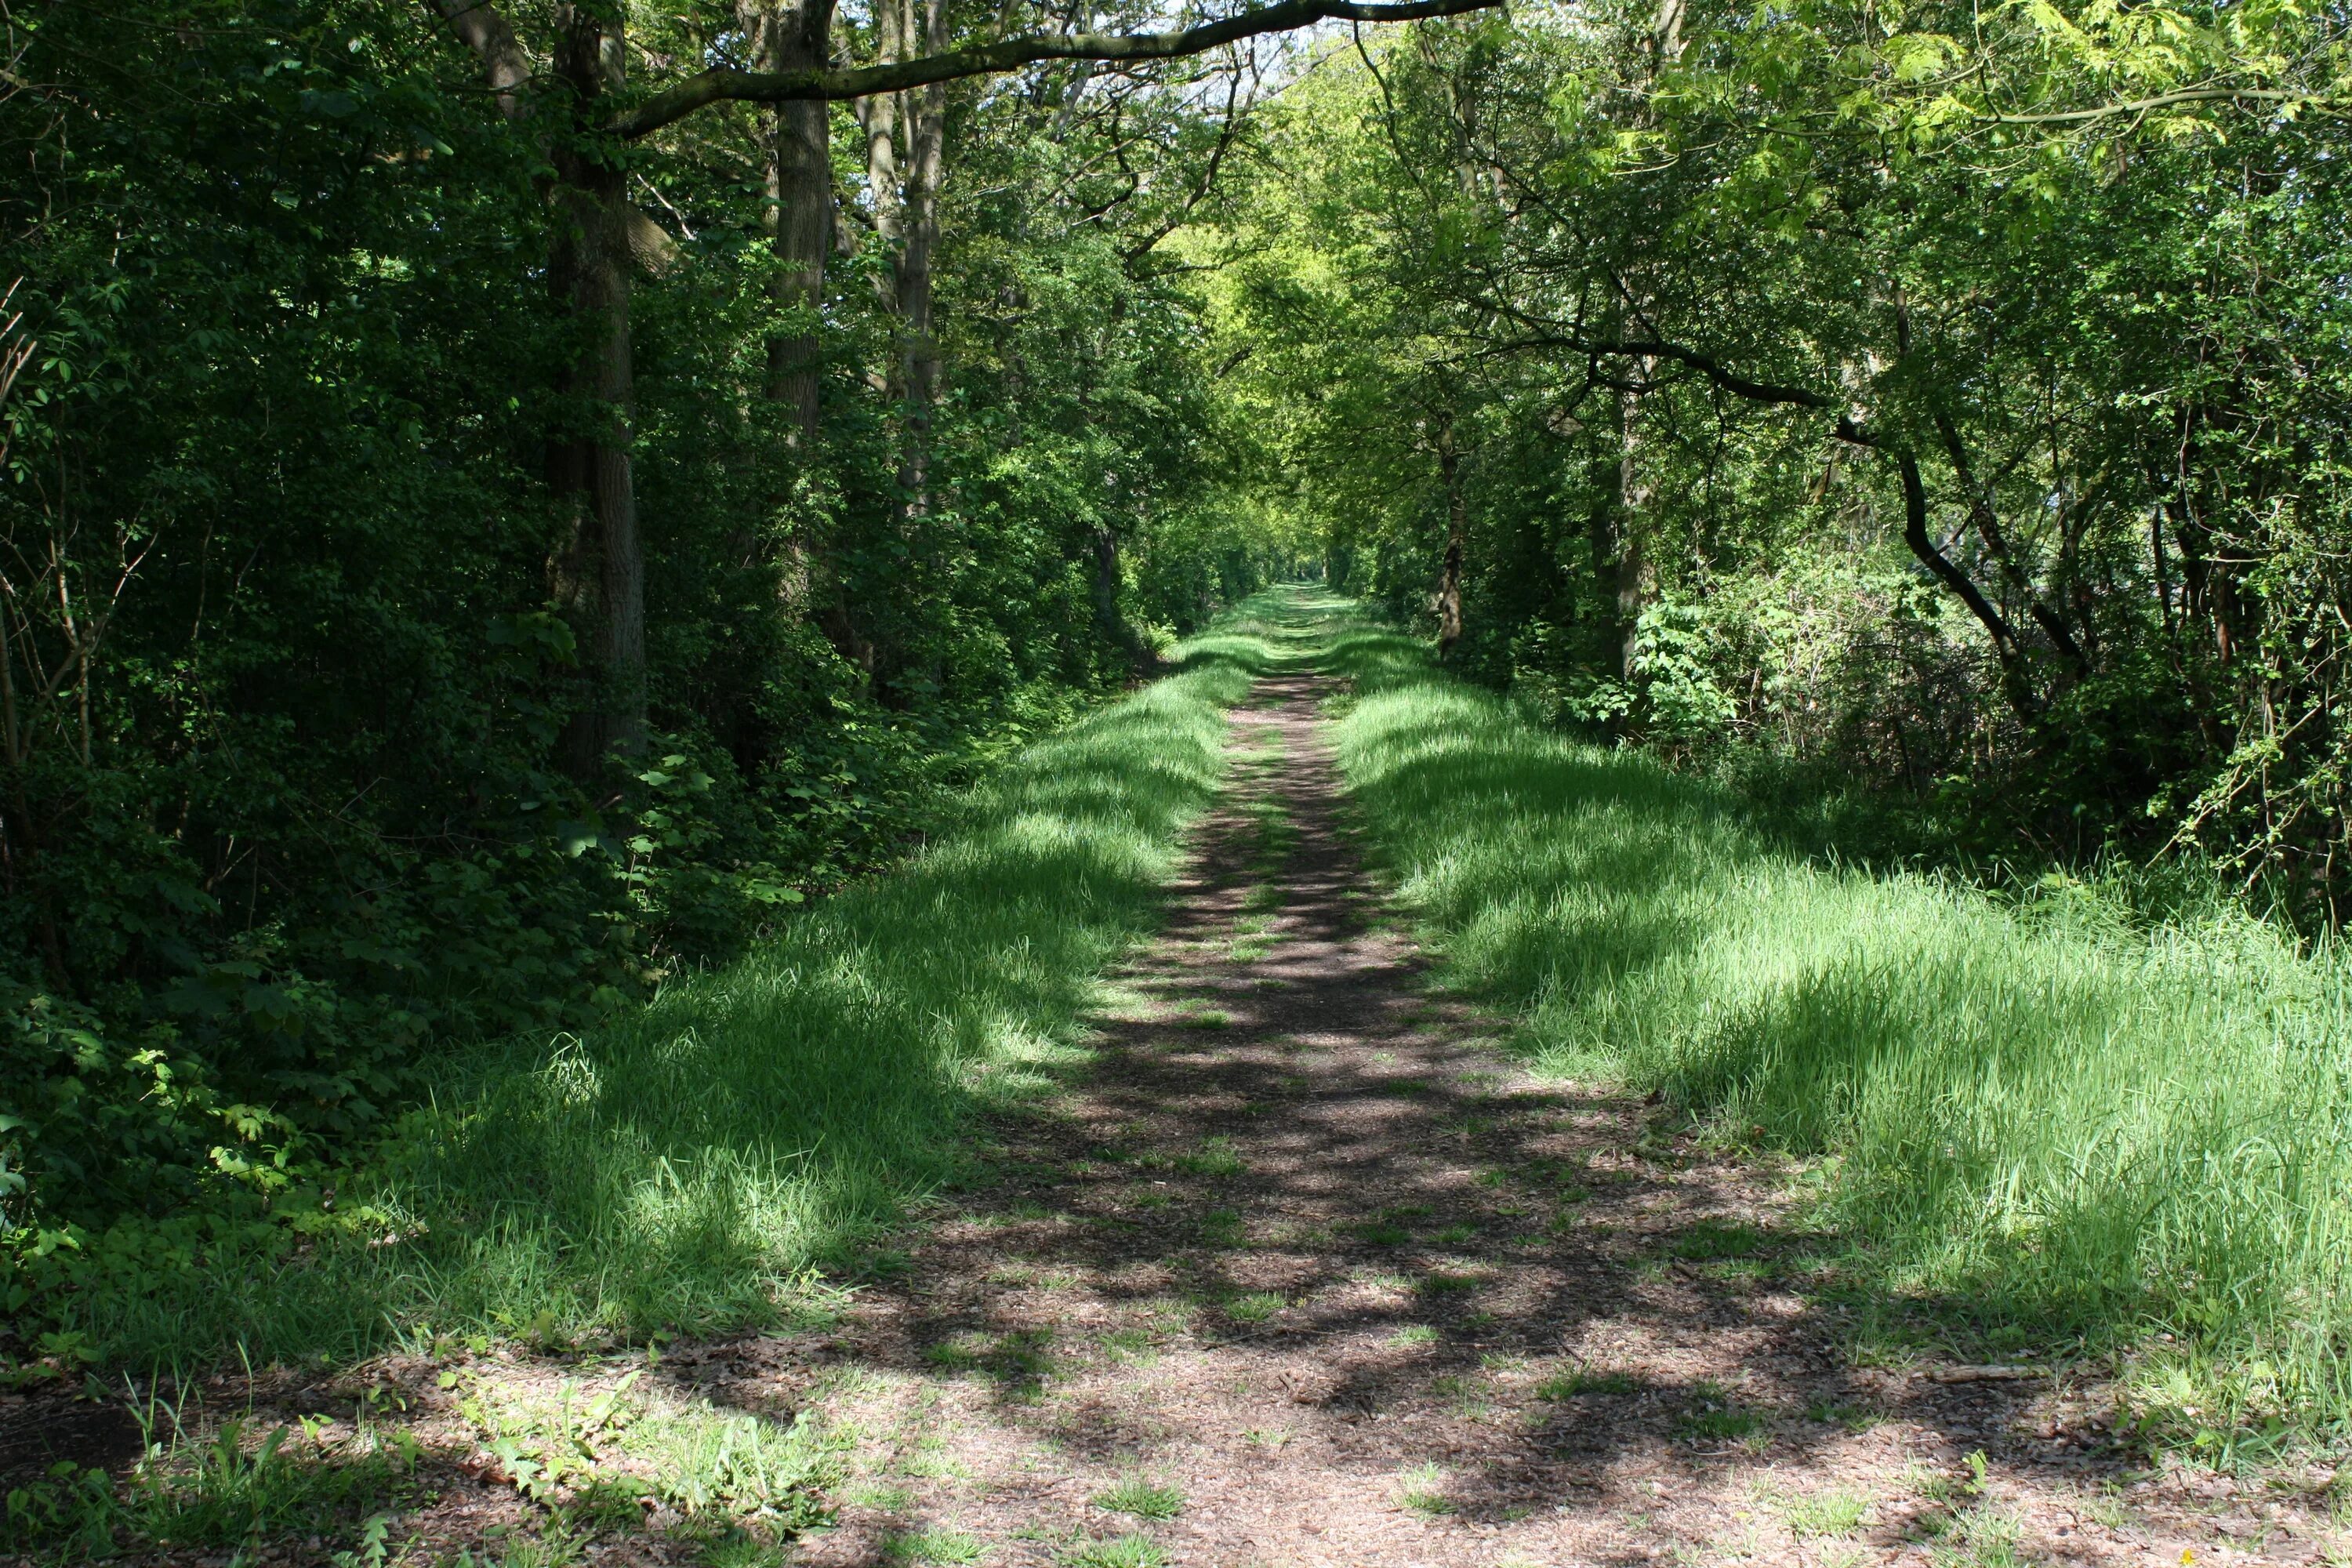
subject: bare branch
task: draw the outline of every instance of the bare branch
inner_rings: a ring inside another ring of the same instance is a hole
[[[711,104],[726,101],[772,102],[853,100],[1020,68],[1046,60],[1137,61],[1185,58],[1262,34],[1293,30],[1327,19],[1391,22],[1459,15],[1489,8],[1500,0],[1280,0],[1215,22],[1166,33],[1030,35],[909,60],[850,69],[762,73],[715,67],[653,96],[635,110],[608,122],[607,131],[627,139],[639,138]],[[436,5],[462,6],[466,0],[434,0]]]

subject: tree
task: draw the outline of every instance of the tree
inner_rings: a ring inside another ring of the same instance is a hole
[[[631,240],[646,225],[627,197],[628,145],[709,106],[732,101],[786,106],[872,100],[865,116],[877,188],[900,187],[881,209],[896,245],[894,301],[902,325],[897,370],[910,415],[901,483],[911,496],[921,492],[930,400],[937,390],[930,276],[947,83],[1047,60],[1146,61],[1176,58],[1326,20],[1400,21],[1484,9],[1495,0],[1290,0],[1177,31],[1118,35],[1034,34],[949,49],[944,0],[895,0],[881,11],[880,61],[856,69],[803,63],[825,40],[831,12],[821,0],[791,11],[754,11],[749,37],[775,69],[715,65],[624,108],[627,39],[623,10],[602,0],[563,0],[553,11],[550,80],[562,113],[546,115],[554,174],[549,197],[557,214],[551,277],[579,324],[583,348],[575,384],[596,403],[592,426],[548,462],[557,493],[578,499],[579,531],[563,579],[580,624],[587,689],[571,754],[583,772],[607,750],[636,751],[646,731],[644,568],[630,455],[634,384],[629,312]],[[778,286],[785,301],[806,302],[822,284],[822,247],[814,244],[818,139],[796,109],[780,116],[768,160],[784,245]],[[485,3],[432,0],[436,11],[477,58],[486,85],[514,118],[530,118],[529,57],[505,16]],[[798,400],[809,430],[808,388],[793,384],[793,364],[808,363],[803,341],[785,335],[770,347],[777,389]]]

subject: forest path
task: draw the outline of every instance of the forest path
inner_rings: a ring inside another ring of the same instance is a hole
[[[903,1269],[823,1331],[709,1347],[720,1380],[787,1386],[854,1450],[835,1525],[802,1540],[793,1560],[814,1564],[1328,1565],[1714,1563],[2166,1561],[2218,1538],[2188,1500],[2154,1514],[2126,1503],[2116,1464],[2037,1423],[2034,1385],[1954,1383],[1850,1367],[1833,1310],[1804,1295],[1805,1258],[1763,1239],[1787,1225],[1788,1174],[1711,1161],[1637,1100],[1527,1076],[1494,1046],[1492,1023],[1440,994],[1364,874],[1318,705],[1335,683],[1295,672],[1265,678],[1230,721],[1234,769],[1159,936],[1121,972],[1091,1069],[999,1132],[994,1188],[964,1195],[910,1238]],[[2234,1560],[2266,1555],[2240,1524]]]

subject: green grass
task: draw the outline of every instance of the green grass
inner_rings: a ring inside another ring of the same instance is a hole
[[[1847,1536],[1861,1529],[1869,1515],[1870,1500],[1862,1494],[1843,1489],[1833,1489],[1788,1500],[1780,1505],[1781,1517],[1794,1536],[1801,1540]]]
[[[1536,1386],[1535,1397],[1549,1402],[1563,1401],[1583,1394],[1624,1394],[1638,1392],[1643,1385],[1640,1378],[1629,1373],[1580,1366],[1548,1376]]]
[[[1185,1173],[1222,1179],[1240,1174],[1245,1167],[1228,1137],[1215,1136],[1203,1140],[1198,1150],[1177,1156],[1173,1163],[1174,1168]]]
[[[1397,1500],[1400,1506],[1428,1518],[1443,1517],[1456,1511],[1456,1506],[1444,1491],[1446,1478],[1443,1468],[1433,1463],[1424,1463],[1408,1469],[1400,1476]]]
[[[1700,1442],[1731,1441],[1750,1437],[1760,1430],[1763,1419],[1757,1411],[1740,1405],[1722,1385],[1706,1380],[1693,1385],[1688,1404],[1676,1421],[1677,1428],[1686,1439]]]
[[[1147,1536],[1132,1532],[1114,1539],[1084,1542],[1069,1550],[1057,1560],[1066,1568],[1163,1568],[1168,1562],[1165,1552]]]
[[[1154,1482],[1141,1476],[1126,1477],[1092,1498],[1094,1505],[1108,1511],[1126,1513],[1146,1521],[1163,1521],[1176,1518],[1184,1509],[1185,1498],[1181,1489]]]
[[[980,1563],[985,1555],[985,1546],[977,1537],[960,1531],[937,1528],[926,1528],[887,1537],[880,1549],[883,1562],[893,1564],[967,1564]]]
[[[1284,1295],[1275,1292],[1252,1292],[1234,1297],[1225,1303],[1225,1312],[1235,1322],[1252,1323],[1268,1321],[1287,1308],[1290,1302]]]
[[[1247,635],[1220,635],[1189,645],[1182,670],[1027,751],[962,803],[960,825],[896,874],[853,888],[797,917],[778,939],[729,968],[674,985],[646,1008],[597,1033],[453,1065],[447,1089],[370,1164],[343,1181],[341,1207],[362,1233],[285,1263],[224,1258],[187,1273],[159,1272],[155,1289],[85,1292],[82,1331],[112,1359],[187,1363],[240,1352],[254,1363],[371,1353],[392,1339],[422,1344],[441,1334],[564,1346],[772,1322],[810,1269],[845,1270],[906,1198],[952,1176],[960,1165],[957,1134],[975,1110],[1032,1099],[1075,1058],[1105,963],[1153,925],[1185,826],[1206,806],[1222,775],[1224,708],[1244,696],[1270,646]]]
[[[1434,673],[1418,643],[1357,624],[1336,630],[1329,665],[1356,683],[1337,738],[1372,854],[1391,873],[1456,987],[1521,1019],[1518,1045],[1538,1070],[1649,1089],[1743,1137],[1825,1161],[1822,1218],[1858,1247],[1852,1287],[1926,1318],[1958,1348],[2133,1351],[2133,1386],[2159,1427],[2216,1450],[2352,1422],[2352,1072],[2347,1069],[2347,971],[2242,916],[2147,928],[2094,889],[2069,881],[2004,895],[1949,877],[1869,872],[1812,861],[1756,829],[1745,804],[1634,752],[1593,748],[1531,725],[1506,700]],[[1728,1230],[1685,1238],[1689,1255],[1722,1257],[1755,1242]]]

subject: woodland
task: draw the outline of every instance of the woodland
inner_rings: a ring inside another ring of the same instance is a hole
[[[1822,1225],[1878,1249],[1867,1289],[1978,1300],[1936,1331],[1989,1358],[2037,1336],[2103,1355],[2174,1345],[2136,1395],[2158,1446],[2268,1458],[2340,1441],[2352,1410],[2342,921],[2352,914],[2352,247],[2346,16],[2303,0],[1286,0],[1260,5],[889,0],[14,0],[0,25],[0,1373],[39,1395],[135,1367],[352,1363],[397,1345],[614,1346],[772,1321],[964,1167],[987,1060],[1080,1028],[1088,978],[1146,934],[1184,833],[1217,796],[1217,717],[1302,658],[1337,683],[1338,773],[1365,812],[1366,854],[1462,985],[1503,1011],[1537,1070],[1605,1079],[1827,1171]],[[1614,879],[1661,931],[1706,931],[1729,978],[1599,945],[1574,900]],[[1706,854],[1686,867],[1629,826],[1529,827],[1565,767]],[[144,1529],[71,1501],[72,1471],[9,1514],[91,1552]],[[1405,688],[1417,722],[1487,750],[1450,795],[1409,777]]]

